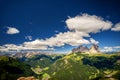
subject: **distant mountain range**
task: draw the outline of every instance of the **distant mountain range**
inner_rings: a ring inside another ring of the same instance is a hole
[[[36,55],[42,55],[40,54],[51,55],[55,53],[45,52],[16,52],[12,53],[8,52],[4,53],[5,52],[1,52],[0,55],[3,56],[1,55],[6,56],[17,58],[21,58],[24,57],[28,58],[32,57]]]
[[[17,80],[15,79],[22,80],[30,79],[37,80],[35,79],[42,80],[120,80],[120,53],[108,54],[102,54],[99,50],[99,49],[98,45],[93,44],[89,49],[87,46],[82,46],[82,45],[76,48],[72,49],[72,52],[69,54],[55,54],[44,52],[32,52],[20,53],[10,54],[12,53],[2,54],[0,57],[0,80]]]
[[[93,43],[91,47],[90,48],[90,49],[86,46],[84,46],[82,45],[77,48],[72,49],[72,52],[75,53],[79,52],[83,53],[94,54],[100,53],[99,46],[94,44]]]

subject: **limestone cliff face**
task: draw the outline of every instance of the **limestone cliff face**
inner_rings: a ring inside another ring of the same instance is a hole
[[[75,48],[71,51],[75,53],[76,52],[88,52],[89,50],[87,46],[81,46],[83,45],[79,46],[78,48]]]
[[[91,53],[100,53],[99,48],[99,46],[94,44],[90,47],[90,49],[86,46],[82,46],[82,45],[77,48],[72,49],[73,54],[74,53],[78,52]]]
[[[89,52],[90,53],[100,53],[99,48],[99,46],[94,44],[90,47]]]

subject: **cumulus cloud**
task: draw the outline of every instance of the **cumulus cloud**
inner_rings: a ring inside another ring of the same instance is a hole
[[[7,27],[8,29],[6,33],[9,34],[16,34],[20,32],[17,28],[11,27]]]
[[[100,51],[105,52],[120,52],[120,46],[106,46]]]
[[[97,44],[100,43],[92,38],[90,38],[90,42],[93,44]]]
[[[109,21],[105,21],[100,17],[94,15],[82,14],[81,16],[77,16],[72,18],[67,19],[66,22],[68,29],[76,31],[84,32],[89,33],[96,33],[101,31],[102,29],[102,31],[107,30],[111,28],[113,24]]]
[[[25,36],[25,39],[32,40],[32,36]]]
[[[28,50],[54,50],[54,48],[51,48],[47,46],[32,46],[34,45],[30,46],[24,46],[23,44],[19,45],[11,44],[6,44],[2,46],[0,46],[0,51],[2,52],[6,51],[5,52],[11,51],[15,51]]]
[[[101,51],[104,52],[113,52],[113,47],[103,47],[105,48]]]
[[[19,45],[9,44],[1,46],[0,45],[0,50],[13,49],[20,50],[24,49],[23,50],[27,49],[42,50],[54,50],[54,47],[62,47],[66,44],[73,46],[78,46],[84,44],[97,44],[100,42],[95,40],[96,39],[91,38],[90,33],[95,33],[110,29],[111,29],[112,25],[113,25],[112,22],[108,21],[106,21],[100,17],[94,15],[82,14],[83,15],[72,17],[70,17],[65,21],[67,26],[66,26],[69,30],[66,32],[60,32],[56,31],[57,33],[56,35],[49,38],[43,39],[37,39],[32,41],[32,40],[32,36],[26,36],[25,39],[27,39],[31,40],[31,41],[25,42],[23,42],[23,43]],[[8,34],[14,34],[19,33],[19,29],[18,31],[17,29],[12,27],[8,27],[7,35]],[[113,48],[104,48],[104,50],[112,51]],[[85,39],[86,36],[89,39]],[[113,28],[117,28],[115,27],[119,25],[117,25]]]
[[[115,46],[112,48],[120,49],[120,46]]]
[[[57,47],[64,46],[66,44],[72,45],[73,46],[77,46],[81,44],[89,44],[89,41],[85,39],[83,39],[83,35],[85,37],[89,37],[89,34],[87,34],[83,32],[71,32],[67,31],[69,32],[60,33],[55,35],[55,37],[52,37],[44,40],[40,39],[36,39],[35,41],[29,42],[24,42],[24,45],[27,46],[36,45],[34,46],[41,45],[52,47],[57,46]]]
[[[120,23],[118,23],[112,28],[110,29],[113,31],[120,31]]]
[[[90,37],[90,35],[86,33],[82,32],[69,32],[71,31],[66,32],[57,34],[53,37],[48,38],[44,40],[42,39],[37,39],[33,41],[24,42],[24,43],[20,45],[8,44],[1,46],[0,50],[1,49],[2,51],[4,47],[4,50],[10,50],[8,49],[17,50],[54,50],[54,47],[60,47],[65,45],[66,44],[73,46],[77,46],[83,44],[89,44],[90,42],[90,41],[83,38],[83,36],[86,37]]]

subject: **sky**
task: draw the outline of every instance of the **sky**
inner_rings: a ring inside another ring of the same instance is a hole
[[[95,44],[99,45],[100,50],[104,52],[119,51],[120,51],[120,4],[119,6],[120,1],[118,0],[0,0],[0,51],[5,52],[3,51],[15,50],[19,51],[23,50],[27,50],[46,51],[62,53],[66,53],[71,51],[71,49],[80,45],[84,45],[90,47],[91,44]]]

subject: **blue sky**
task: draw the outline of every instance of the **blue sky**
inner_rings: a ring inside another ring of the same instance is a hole
[[[1,45],[0,50],[5,50],[9,48],[14,49],[18,48],[23,49],[23,48],[27,49],[39,49],[51,51],[56,52],[69,52],[72,48],[82,44],[86,45],[90,46],[91,43],[90,39],[94,40],[93,42],[97,41],[100,48],[100,49],[105,50],[112,51],[113,49],[118,50],[120,50],[120,23],[119,25],[120,19],[120,9],[119,0],[109,0],[111,1],[105,0],[98,0],[100,1],[94,0],[58,0],[60,1],[54,0],[0,0],[0,47]],[[74,38],[76,38],[75,41],[76,42],[77,38],[80,40],[84,40],[81,44],[78,40],[78,43],[73,44],[73,42],[69,40],[65,42],[64,36],[66,37],[68,34],[71,38],[73,33],[74,34],[79,36],[78,34],[80,34],[80,37],[73,37]],[[75,22],[78,17],[78,22],[85,23],[80,21],[84,21],[84,17],[88,18],[85,20],[93,20],[96,24],[94,24],[88,23],[95,27],[92,27],[88,25],[82,25],[78,23]],[[95,29],[96,31],[97,23],[94,21],[100,21],[102,26],[101,27],[98,32],[94,33]],[[105,26],[104,21],[106,24],[108,20],[111,24],[107,30],[102,30]],[[56,38],[57,35],[60,35],[61,32],[63,41],[61,42],[58,41],[59,38]],[[80,27],[86,27],[87,30],[81,30],[82,28]],[[84,36],[83,34],[89,35],[89,37]],[[89,40],[89,44],[87,41],[85,43],[85,40]],[[84,33],[78,33],[80,32],[84,32]],[[54,40],[57,40],[56,43],[55,42]],[[57,46],[54,45],[56,44],[59,45]],[[57,43],[61,43],[62,44],[58,44]],[[32,46],[30,47],[28,48],[28,46]],[[69,23],[72,22],[73,24]],[[91,31],[88,30],[92,29]],[[101,18],[103,19],[98,19]],[[73,26],[76,25],[78,26]],[[53,38],[55,39],[50,39]],[[45,44],[47,45],[42,45]]]

